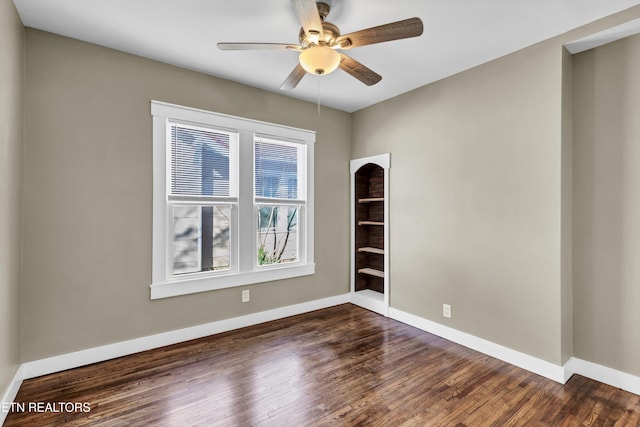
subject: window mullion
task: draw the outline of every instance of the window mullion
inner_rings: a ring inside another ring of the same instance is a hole
[[[255,267],[255,261],[254,250],[256,246],[256,226],[257,220],[255,216],[253,183],[254,177],[253,169],[254,165],[253,132],[240,132],[239,151],[239,169],[238,220],[240,225],[238,229],[239,255],[239,271],[252,271]]]

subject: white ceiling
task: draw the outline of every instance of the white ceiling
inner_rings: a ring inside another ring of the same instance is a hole
[[[279,87],[297,63],[297,53],[281,51],[219,51],[215,44],[219,42],[268,42],[297,44],[299,25],[289,0],[14,0],[24,25],[146,57],[279,93],[346,111],[352,112],[499,57],[640,3],[639,0],[325,0],[332,8],[327,20],[339,26],[343,34],[415,16],[423,19],[425,30],[421,37],[366,46],[350,50],[348,54],[383,76],[383,80],[370,88],[340,70],[325,76],[306,75],[296,89],[282,92]]]

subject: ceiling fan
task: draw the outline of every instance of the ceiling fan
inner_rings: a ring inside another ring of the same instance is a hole
[[[259,50],[294,51],[299,53],[299,63],[283,83],[280,89],[292,89],[296,87],[306,73],[318,75],[328,74],[339,68],[369,86],[377,83],[383,78],[365,65],[337,50],[346,50],[357,47],[395,40],[420,36],[423,32],[423,22],[416,17],[390,23],[342,35],[337,26],[325,20],[330,11],[330,5],[324,2],[316,2],[312,0],[293,0],[295,12],[302,26],[299,33],[299,44],[259,43],[217,43],[218,48],[222,50]]]

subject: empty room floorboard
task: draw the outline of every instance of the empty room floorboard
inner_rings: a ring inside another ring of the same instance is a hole
[[[412,327],[349,304],[337,306],[140,353],[24,381],[14,402],[27,406],[30,402],[68,402],[84,404],[88,412],[19,411],[8,413],[4,426],[188,426],[195,425],[218,426],[357,426],[535,426],[604,425],[634,426],[640,424],[640,396],[576,375],[563,385]]]

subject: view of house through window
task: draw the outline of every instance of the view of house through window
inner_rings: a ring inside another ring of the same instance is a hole
[[[218,204],[214,205],[191,205],[173,204],[172,209],[172,219],[173,245],[172,258],[174,275],[204,271],[211,271],[228,270],[230,266],[230,245],[231,205]]]
[[[234,198],[234,151],[232,145],[232,134],[180,124],[171,124],[171,190],[169,196],[171,207],[172,233],[172,275],[178,275],[198,272],[226,270],[230,268],[231,255],[230,250],[232,204],[219,202],[219,198]]]

